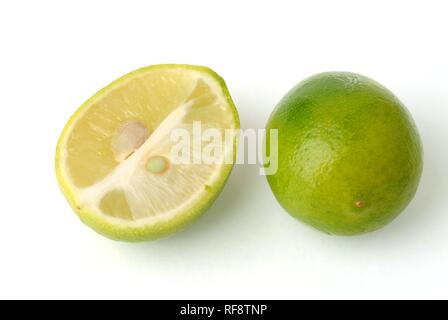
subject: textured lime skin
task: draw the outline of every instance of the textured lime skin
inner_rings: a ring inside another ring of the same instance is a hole
[[[279,203],[294,217],[326,233],[341,235],[355,235],[377,230],[393,220],[408,204],[416,192],[422,170],[422,146],[416,127],[410,115],[402,103],[387,89],[371,79],[361,75],[347,72],[328,72],[315,75],[303,81],[290,90],[273,111],[267,124],[267,129],[278,129],[278,169],[276,173],[267,177],[270,186]]]
[[[182,230],[188,225],[201,216],[213,203],[219,195],[223,188],[233,168],[233,164],[225,164],[217,179],[213,185],[208,188],[201,198],[194,202],[182,212],[168,219],[160,219],[153,223],[144,224],[134,223],[125,223],[116,219],[112,220],[106,218],[102,215],[82,207],[65,173],[62,169],[62,159],[61,155],[64,151],[63,143],[67,136],[73,123],[83,111],[86,108],[98,97],[106,93],[112,88],[120,84],[125,81],[149,70],[177,68],[182,68],[204,73],[214,78],[219,85],[226,100],[230,107],[235,125],[235,129],[239,129],[240,125],[238,113],[224,80],[215,72],[209,68],[204,66],[181,64],[160,64],[145,67],[135,70],[117,79],[97,92],[81,106],[76,111],[67,122],[59,138],[56,149],[55,164],[56,175],[59,186],[70,205],[83,223],[90,227],[98,233],[113,240],[131,242],[149,241],[158,239]],[[233,163],[236,159],[236,153],[238,141],[237,135],[233,142]]]

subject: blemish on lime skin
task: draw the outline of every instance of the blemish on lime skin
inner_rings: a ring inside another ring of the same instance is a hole
[[[366,205],[365,204],[363,200],[359,200],[355,201],[355,206],[358,208],[362,208]]]

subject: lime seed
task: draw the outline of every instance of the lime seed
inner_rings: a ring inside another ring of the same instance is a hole
[[[162,156],[154,156],[150,158],[149,158],[146,163],[146,168],[150,173],[157,174],[161,174],[165,172],[169,167],[169,160]]]

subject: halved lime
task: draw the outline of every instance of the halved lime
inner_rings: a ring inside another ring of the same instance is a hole
[[[156,65],[136,70],[120,78],[98,92],[81,106],[67,123],[60,137],[56,152],[56,172],[59,184],[67,199],[82,221],[98,232],[112,239],[128,241],[137,241],[154,239],[180,229],[207,209],[220,192],[232,168],[235,157],[237,136],[233,134],[231,144],[222,144],[223,150],[212,163],[198,161],[180,162],[173,158],[172,149],[176,142],[172,137],[173,130],[184,130],[193,139],[194,124],[199,123],[202,129],[209,128],[222,132],[239,128],[238,114],[223,79],[207,67],[185,65]],[[201,140],[200,146],[205,147],[215,142]]]

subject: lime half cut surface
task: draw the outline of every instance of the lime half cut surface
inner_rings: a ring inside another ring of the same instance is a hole
[[[238,114],[223,79],[207,67],[184,65],[155,65],[136,70],[120,78],[98,92],[83,104],[68,121],[59,139],[56,154],[56,172],[59,184],[70,204],[83,222],[101,234],[116,240],[139,241],[155,239],[178,230],[196,218],[208,208],[222,189],[235,161],[237,135],[231,135],[230,144],[214,139],[203,139],[202,132],[211,129],[223,138],[230,135],[224,133],[239,128]],[[219,141],[220,152],[215,152],[213,161],[200,161],[203,150],[216,150]],[[182,155],[182,161],[173,156],[173,149],[187,151],[188,156]],[[174,132],[182,134],[183,149],[179,147],[180,139],[174,139]],[[199,123],[201,131],[194,130]]]

